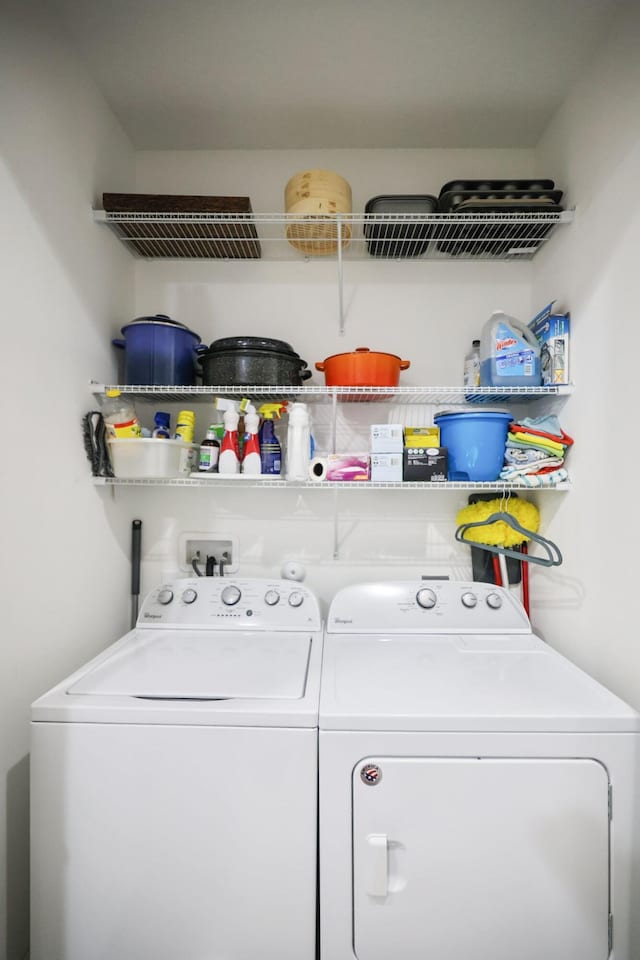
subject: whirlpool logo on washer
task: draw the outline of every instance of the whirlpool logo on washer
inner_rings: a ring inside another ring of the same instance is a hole
[[[374,786],[378,784],[382,778],[382,770],[377,764],[365,764],[360,771],[360,778],[365,785]]]
[[[155,614],[147,612],[145,612],[143,616],[144,619],[162,620],[162,614]]]
[[[351,624],[353,623],[353,619],[349,619],[337,617],[334,619],[334,623],[339,624]]]

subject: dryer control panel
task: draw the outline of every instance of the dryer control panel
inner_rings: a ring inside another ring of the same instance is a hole
[[[268,579],[241,579],[222,577],[204,577],[179,579],[161,584],[149,593],[143,602],[136,626],[157,628],[183,626],[191,629],[258,630],[308,630],[317,631],[321,629],[321,618],[318,600],[312,592],[301,584],[290,580]]]
[[[498,634],[531,633],[531,625],[519,600],[507,590],[490,584],[470,581],[387,581],[358,584],[346,587],[337,593],[331,604],[327,621],[327,633],[364,633],[371,634],[394,633],[449,633]]]

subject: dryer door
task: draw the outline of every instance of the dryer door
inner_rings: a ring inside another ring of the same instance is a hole
[[[356,764],[353,777],[353,863],[354,943],[357,960],[388,960],[393,956],[409,960],[437,957],[459,960],[605,960],[609,954],[609,788],[607,772],[598,761],[575,759],[417,758],[371,757]]]

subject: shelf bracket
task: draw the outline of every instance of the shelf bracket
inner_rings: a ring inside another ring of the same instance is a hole
[[[333,493],[333,497],[334,501],[333,506],[333,560],[339,560],[339,533],[338,510],[338,490],[337,486]]]
[[[337,252],[338,288],[339,329],[339,335],[344,337],[345,333],[344,299],[343,294],[343,266],[342,243],[342,232],[343,226],[341,214],[336,214],[337,236]]]

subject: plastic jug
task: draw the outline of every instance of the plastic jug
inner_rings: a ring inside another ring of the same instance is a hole
[[[492,314],[483,327],[480,342],[480,386],[503,387],[539,386],[541,382],[540,347],[538,340],[527,325],[502,311],[497,311]]]

